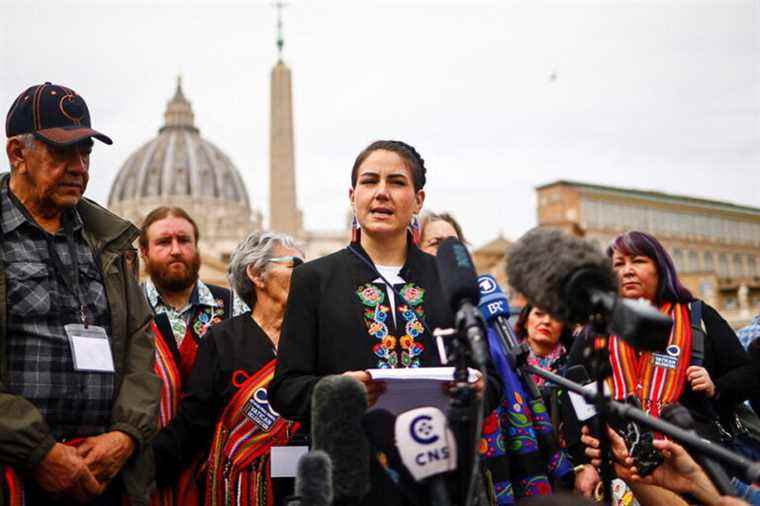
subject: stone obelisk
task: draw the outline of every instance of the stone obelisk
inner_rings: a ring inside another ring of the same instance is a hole
[[[297,236],[302,234],[302,218],[296,200],[294,140],[291,83],[291,71],[283,61],[282,54],[284,43],[282,31],[282,1],[274,4],[278,9],[278,36],[277,40],[278,60],[271,72],[270,137],[270,213],[269,226],[271,230]]]

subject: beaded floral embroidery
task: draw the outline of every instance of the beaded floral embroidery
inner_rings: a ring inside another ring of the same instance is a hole
[[[216,303],[219,307],[206,307],[199,313],[194,323],[193,328],[196,335],[200,338],[202,338],[210,327],[221,322],[225,312],[224,307],[224,301],[221,299],[216,299]]]
[[[420,357],[424,349],[424,345],[416,340],[424,331],[424,327],[421,322],[424,317],[423,303],[425,290],[411,283],[405,284],[400,291],[406,302],[400,301],[398,308],[404,322],[404,334],[400,338],[390,335],[386,322],[389,316],[390,308],[385,303],[385,292],[370,282],[357,288],[356,293],[364,307],[363,317],[369,334],[380,341],[373,346],[372,351],[378,358],[378,368],[420,367]]]

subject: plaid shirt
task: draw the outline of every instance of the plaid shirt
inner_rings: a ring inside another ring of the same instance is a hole
[[[7,322],[8,392],[25,398],[37,407],[51,429],[54,438],[59,439],[103,433],[110,424],[111,410],[115,395],[115,375],[109,373],[75,372],[71,351],[63,325],[79,322],[79,300],[61,275],[51,256],[49,248],[53,248],[64,267],[73,270],[73,264],[65,234],[62,229],[52,235],[40,228],[11,194],[7,185],[0,188],[0,232],[3,244],[0,249],[7,278]],[[74,246],[79,266],[79,282],[89,321],[105,328],[110,337],[110,318],[105,289],[99,267],[82,234],[83,222],[75,209],[70,209],[69,218],[73,220]]]
[[[755,316],[751,323],[747,326],[741,329],[737,332],[737,336],[745,349],[748,349],[751,343],[755,340],[760,338],[760,314]]]

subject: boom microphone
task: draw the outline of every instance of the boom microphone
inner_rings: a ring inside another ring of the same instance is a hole
[[[329,457],[325,452],[318,450],[312,450],[302,456],[298,462],[295,483],[295,497],[288,500],[288,506],[332,506],[333,499],[332,486],[332,465]]]
[[[692,457],[702,468],[711,480],[721,495],[725,495],[736,496],[736,490],[723,467],[712,459],[698,452],[693,452]],[[664,407],[661,412],[661,418],[681,428],[686,430],[699,437],[695,430],[695,425],[694,420],[687,408],[680,404],[674,403]]]
[[[368,406],[367,395],[364,386],[357,380],[348,376],[332,375],[321,378],[316,384],[312,396],[311,425],[312,450],[322,450],[329,456],[332,463],[332,488],[336,504],[357,504],[369,492],[369,448],[367,440],[362,429],[361,420]]]
[[[546,311],[559,320],[570,323],[587,323],[595,313],[602,312],[607,316],[607,330],[623,338],[636,348],[657,351],[663,350],[668,341],[673,321],[646,302],[619,298],[617,294],[617,280],[608,258],[589,242],[557,230],[534,228],[518,240],[509,251],[507,272],[511,286],[520,292],[534,305]]]
[[[439,246],[436,257],[436,262],[438,269],[443,291],[450,306],[456,315],[456,326],[458,330],[464,333],[469,341],[473,360],[480,370],[484,370],[489,356],[489,351],[484,329],[482,318],[476,307],[480,297],[476,272],[469,254],[465,246],[455,238],[451,237],[444,240]]]

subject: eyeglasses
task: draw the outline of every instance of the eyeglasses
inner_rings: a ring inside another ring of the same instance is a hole
[[[282,257],[277,257],[269,259],[268,262],[276,263],[285,265],[292,268],[295,268],[304,263],[303,259],[297,256],[284,256]]]

